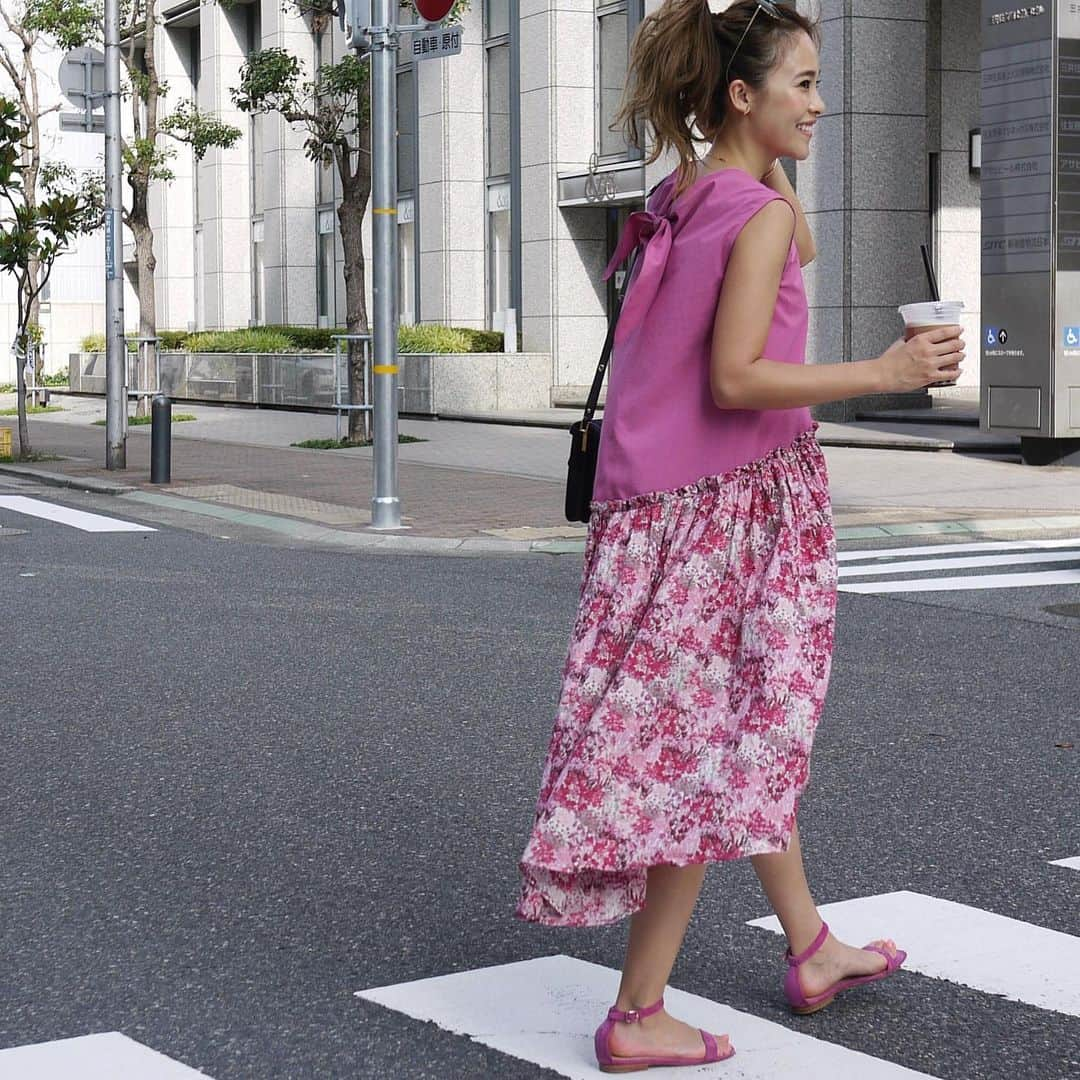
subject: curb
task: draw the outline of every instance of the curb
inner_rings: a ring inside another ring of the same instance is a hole
[[[29,466],[5,463],[0,465],[0,475],[8,475],[35,480],[46,485],[74,489],[98,494],[113,495],[122,495],[137,490],[134,486],[103,479],[88,477],[74,477]]]
[[[120,497],[130,501],[259,528],[295,539],[358,551],[460,556],[479,555],[582,555],[586,539],[509,540],[492,537],[445,538],[388,533],[361,533],[349,532],[291,518],[237,509],[194,499],[148,491],[102,479],[73,477],[27,466],[0,464],[0,475],[11,475],[53,486]],[[1019,518],[991,518],[837,527],[836,541],[847,542],[876,539],[956,534],[1031,533],[1080,529],[1080,515],[1044,515]]]
[[[584,540],[506,540],[480,537],[452,538],[348,532],[290,518],[236,509],[189,498],[135,490],[122,494],[127,500],[263,529],[296,539],[359,551],[392,551],[400,553],[467,556],[476,555],[578,554],[584,550]]]

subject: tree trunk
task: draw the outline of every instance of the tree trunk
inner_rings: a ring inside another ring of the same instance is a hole
[[[17,353],[16,357],[18,422],[19,442],[19,460],[28,460],[32,453],[32,449],[29,437],[26,400],[26,387],[24,373],[26,342],[26,334],[25,329],[21,329],[16,338]],[[20,319],[20,326],[24,328],[25,324]]]
[[[145,188],[142,200],[135,199],[135,206],[141,205],[143,213],[137,218],[134,205],[129,223],[135,240],[137,273],[137,292],[139,307],[139,337],[144,338],[156,337],[156,322],[155,311],[156,297],[155,280],[156,258],[153,251],[154,235],[145,214]],[[146,348],[140,344],[135,368],[140,389],[149,389],[155,373],[150,370]],[[149,411],[149,399],[141,396],[137,401],[136,416],[146,416]]]
[[[364,214],[370,193],[370,166],[362,166],[343,185],[343,196],[337,212],[344,257],[344,276],[346,296],[346,329],[349,334],[369,334],[365,289],[365,258],[362,229]],[[370,370],[365,369],[362,342],[349,342],[349,403],[358,404],[366,400],[371,404],[371,385]],[[372,413],[353,410],[349,412],[348,437],[349,442],[372,441]]]
[[[155,279],[156,259],[153,252],[153,231],[149,221],[148,192],[151,179],[151,162],[144,160],[129,172],[128,180],[132,193],[132,205],[128,220],[136,243],[137,293],[139,305],[139,336],[146,338],[156,337]],[[136,69],[144,81],[145,96],[132,95],[135,138],[144,137],[150,145],[155,145],[158,137],[158,107],[161,88],[156,65],[156,0],[142,0],[132,8],[133,31],[140,20],[143,49],[140,68]],[[140,389],[147,390],[151,377],[145,349],[140,346],[134,368]],[[138,397],[135,414],[141,418],[149,415],[149,398]],[[133,74],[134,52],[125,57],[129,72]],[[141,131],[143,118],[146,131]],[[140,106],[146,110],[142,115]]]

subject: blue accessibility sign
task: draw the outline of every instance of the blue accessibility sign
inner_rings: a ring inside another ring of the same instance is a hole
[[[1080,348],[1080,326],[1065,326],[1063,329],[1063,343],[1066,348]]]
[[[986,327],[984,337],[985,346],[990,347],[1007,344],[1008,339],[1008,332],[1006,328]]]

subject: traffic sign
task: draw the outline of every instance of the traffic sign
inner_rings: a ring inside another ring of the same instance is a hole
[[[435,30],[430,32],[418,33],[414,36],[411,46],[411,57],[415,60],[430,59],[459,54],[462,52],[461,28],[456,26],[445,30]]]
[[[414,5],[420,17],[430,22],[439,22],[447,16],[454,5],[454,0],[414,0]]]

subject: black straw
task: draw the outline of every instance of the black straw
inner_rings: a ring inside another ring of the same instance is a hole
[[[921,250],[931,295],[931,299],[936,302],[940,300],[940,295],[936,278],[928,249],[926,244],[921,244]]]

